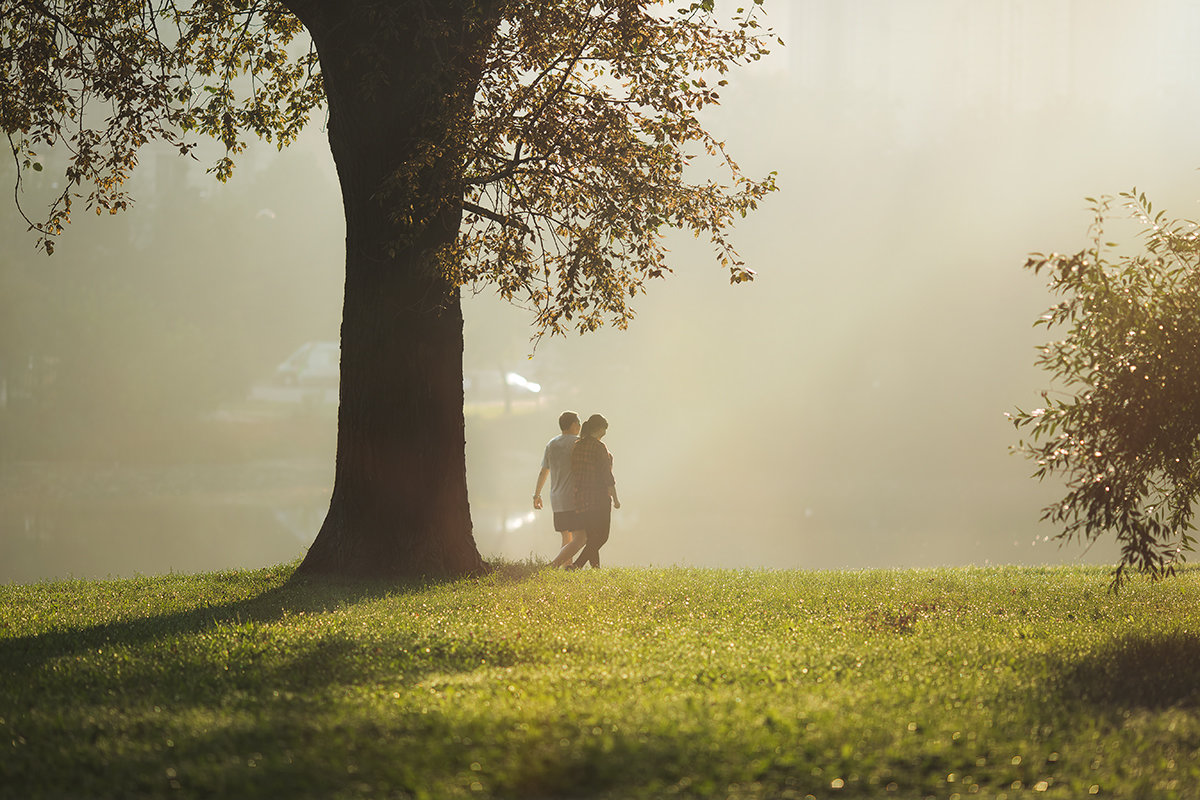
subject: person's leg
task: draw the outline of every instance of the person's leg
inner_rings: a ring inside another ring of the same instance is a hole
[[[570,568],[576,569],[580,569],[591,561],[595,557],[599,555],[594,553],[595,548],[589,543],[580,553]]]
[[[577,569],[586,561],[590,543],[592,523],[592,513],[590,509],[576,511],[576,521],[580,531],[576,531],[577,535],[581,531],[585,539],[582,548],[572,551],[564,566],[569,569]],[[577,554],[579,554],[573,564],[570,559]]]
[[[608,540],[609,536],[611,517],[611,508],[605,508],[596,512],[594,516],[590,517],[588,544],[576,560],[574,565],[577,569],[590,562],[593,568],[600,568],[599,548]]]
[[[587,531],[573,531],[570,540],[566,542],[551,563],[551,567],[559,567],[568,564],[578,551],[586,546],[587,540]]]
[[[599,569],[600,563],[599,550],[607,541],[609,537],[609,531],[606,526],[598,535],[594,545],[592,560],[592,566]]]
[[[554,529],[559,532],[561,537],[560,554],[571,544],[576,529],[580,527],[578,524],[578,516],[576,512],[572,511],[558,511],[554,512]],[[554,560],[552,560],[551,565],[556,567],[558,558],[557,554]]]

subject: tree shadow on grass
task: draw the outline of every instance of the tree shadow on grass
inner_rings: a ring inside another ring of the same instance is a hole
[[[1156,711],[1174,707],[1200,708],[1200,636],[1182,632],[1160,634],[1133,634],[1117,639],[1081,660],[1063,665],[1059,671],[1063,696],[1094,705],[1122,710],[1137,709]]]
[[[493,717],[485,706],[471,710],[374,705],[334,709],[283,702],[257,706],[252,721],[227,715],[190,734],[144,721],[138,735],[147,741],[175,736],[170,748],[123,747],[114,755],[109,732],[99,727],[68,735],[45,728],[25,733],[59,740],[51,759],[17,764],[10,776],[13,788],[36,786],[44,791],[30,796],[107,798],[158,797],[177,789],[179,797],[295,798],[382,797],[406,800],[417,797],[464,796],[584,800],[593,797],[615,796],[623,787],[632,790],[654,783],[670,785],[697,772],[696,762],[720,757],[717,753],[693,746],[688,738],[661,733],[645,735],[631,728],[597,738],[589,721],[545,720],[554,737],[542,731],[519,732]],[[570,749],[558,745],[559,736],[571,742]]]
[[[6,765],[0,763],[0,782],[29,791],[29,796],[150,797],[178,788],[211,797],[235,786],[234,797],[327,797],[365,781],[388,796],[405,797],[462,756],[457,718],[391,704],[391,688],[415,684],[429,674],[453,674],[517,663],[523,652],[513,643],[488,637],[446,638],[400,624],[364,636],[361,627],[305,618],[297,627],[261,625],[302,613],[313,616],[391,595],[422,591],[447,581],[402,584],[310,580],[286,582],[250,597],[173,612],[0,641],[0,722],[20,745]],[[515,565],[503,568],[493,579],[501,583],[528,580],[537,571]],[[362,702],[330,701],[341,696],[341,686],[366,693]],[[311,751],[316,740],[328,759],[292,758]],[[459,766],[468,774],[470,759]]]
[[[199,633],[229,624],[277,622],[288,615],[326,613],[348,606],[389,596],[417,592],[437,586],[475,579],[432,579],[395,582],[322,578],[293,578],[253,596],[210,605],[200,605],[169,613],[115,620],[87,627],[55,630],[34,635],[0,639],[0,670],[8,673],[35,669],[54,659],[86,653],[104,645],[133,647]],[[530,579],[538,571],[535,566],[515,564],[503,566],[493,572],[496,580],[512,582]]]
[[[136,647],[150,642],[199,633],[228,623],[274,622],[291,613],[323,613],[347,605],[384,596],[396,588],[377,583],[330,582],[319,585],[288,582],[254,596],[211,605],[201,605],[168,613],[116,620],[82,628],[69,628],[0,640],[0,667],[30,669],[54,659],[83,653],[105,645]]]

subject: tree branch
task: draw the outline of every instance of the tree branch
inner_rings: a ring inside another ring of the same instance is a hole
[[[464,211],[483,217],[508,227],[514,227],[526,234],[530,233],[529,229],[525,224],[511,216],[506,216],[466,200],[462,201],[462,207]]]

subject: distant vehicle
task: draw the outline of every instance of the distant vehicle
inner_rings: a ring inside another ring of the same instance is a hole
[[[252,387],[249,399],[271,404],[336,407],[339,395],[340,367],[340,346],[338,342],[322,341],[312,341],[304,344],[279,364],[270,376]]]
[[[514,404],[526,405],[539,402],[542,397],[542,386],[514,372],[478,370],[465,373],[463,382],[465,403],[473,406],[501,405],[507,410],[511,410]]]
[[[340,375],[340,344],[332,341],[312,341],[304,344],[277,366],[271,380],[253,388],[252,397],[271,402],[293,403],[315,401],[332,404],[337,404]],[[498,370],[476,370],[463,374],[464,403],[480,406],[487,405],[501,405],[510,410],[514,403],[523,405],[540,402],[542,395],[541,385],[515,372]]]
[[[314,386],[323,384],[337,386],[340,374],[340,346],[338,342],[314,341],[303,345],[276,368],[276,382],[291,386]]]
[[[480,395],[479,400],[499,399],[507,395],[536,395],[541,393],[541,386],[514,372],[486,371],[474,371],[464,374],[464,392]],[[503,373],[503,382],[500,381]]]

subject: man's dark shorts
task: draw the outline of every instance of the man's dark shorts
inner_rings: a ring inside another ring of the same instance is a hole
[[[564,511],[562,512],[554,512],[553,519],[554,529],[559,532],[579,530],[578,523],[578,516],[576,511]]]

